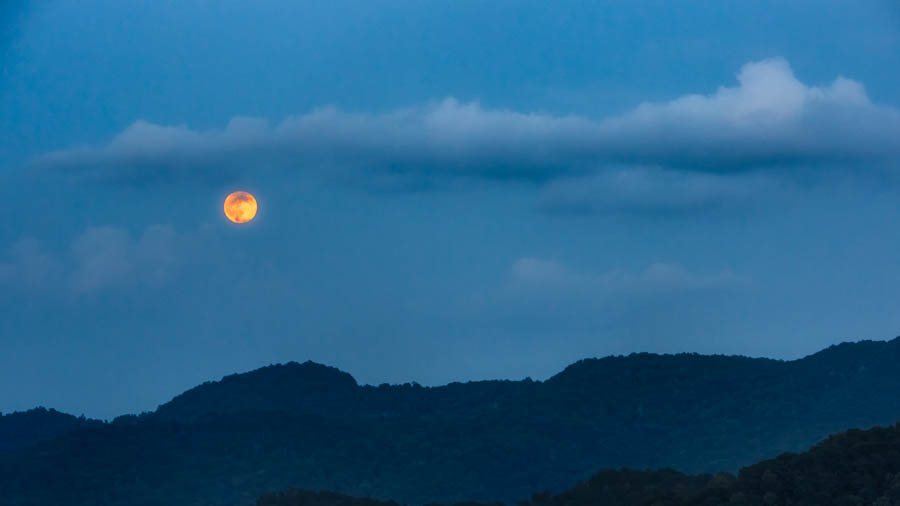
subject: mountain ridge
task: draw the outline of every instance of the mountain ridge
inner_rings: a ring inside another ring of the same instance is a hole
[[[20,411],[4,414],[0,413],[0,453],[19,449],[83,428],[103,426],[103,422],[99,420],[89,419],[83,416],[77,417],[73,415],[60,412],[51,408],[38,407],[25,411]]]
[[[645,353],[578,361],[545,381],[488,380],[428,387],[412,383],[396,385],[361,385],[347,372],[312,362],[273,365],[196,386],[150,413],[123,416],[101,427],[77,430],[0,457],[0,490],[14,490],[13,504],[50,505],[73,496],[83,504],[240,506],[267,491],[296,487],[391,499],[405,503],[517,501],[537,490],[561,491],[602,468],[671,468],[690,473],[731,471],[786,451],[802,451],[830,434],[848,429],[890,424],[900,420],[900,339],[836,346],[794,361],[719,355]]]

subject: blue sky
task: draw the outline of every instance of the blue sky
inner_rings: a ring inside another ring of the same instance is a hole
[[[900,9],[892,1],[612,2],[341,1],[324,3],[166,1],[162,2],[60,1],[6,3],[0,42],[0,187],[9,209],[0,229],[0,411],[43,405],[99,418],[150,409],[196,383],[275,362],[313,360],[343,368],[365,383],[418,381],[424,385],[483,378],[545,378],[579,358],[637,351],[734,353],[790,359],[845,340],[892,338],[900,333]],[[233,226],[222,217],[221,201],[233,189],[249,189],[261,202],[258,218],[247,226]]]

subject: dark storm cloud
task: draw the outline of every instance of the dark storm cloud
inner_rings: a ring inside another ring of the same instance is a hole
[[[644,103],[626,114],[599,119],[486,109],[476,103],[461,103],[451,98],[422,107],[403,109],[381,114],[355,114],[325,107],[304,115],[289,117],[275,126],[256,118],[234,118],[223,130],[195,131],[186,126],[162,126],[139,120],[103,147],[83,147],[45,154],[34,162],[37,167],[137,181],[158,178],[220,177],[272,167],[290,167],[301,170],[342,168],[377,173],[544,181],[595,173],[610,164],[640,164],[711,173],[732,173],[763,166],[832,162],[853,162],[896,158],[900,151],[900,111],[871,103],[861,84],[840,76],[827,86],[809,86],[797,80],[786,60],[772,59],[747,64],[739,71],[737,87],[721,87],[711,95],[687,95],[665,103]],[[702,200],[730,194],[735,189],[712,178],[696,178],[673,185],[703,186],[696,195]]]

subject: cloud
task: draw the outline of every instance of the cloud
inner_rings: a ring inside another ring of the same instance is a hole
[[[797,80],[785,59],[770,59],[744,65],[737,76],[738,87],[720,87],[713,95],[687,95],[663,104],[644,103],[626,115],[604,121],[602,126],[626,145],[642,147],[641,153],[621,153],[635,159],[716,171],[778,163],[855,160],[899,156],[897,141],[900,137],[900,113],[892,107],[873,105],[860,83],[840,76],[826,87],[809,86]]]
[[[19,288],[30,294],[54,294],[87,295],[158,287],[171,280],[177,267],[176,234],[170,226],[154,225],[146,229],[140,237],[133,239],[126,230],[112,227],[90,227],[73,239],[67,251],[56,253],[45,252],[35,239],[24,239],[14,244],[9,249],[6,262],[0,262],[0,284],[10,288]]]
[[[657,343],[668,335],[688,336],[700,326],[718,320],[716,309],[731,305],[753,290],[753,285],[746,277],[725,269],[721,270],[693,271],[673,262],[656,262],[637,269],[618,268],[595,271],[578,269],[554,259],[523,256],[512,263],[506,279],[497,289],[472,300],[472,312],[484,328],[526,329],[539,335],[577,335],[590,341],[616,336],[627,349],[634,349],[636,339]]]
[[[158,285],[167,280],[174,262],[175,233],[170,227],[156,225],[148,228],[139,239],[133,241],[126,230],[110,227],[93,227],[88,229],[71,243],[70,256],[74,264],[70,279],[72,289],[78,293],[95,293],[104,290],[127,287]]]
[[[760,195],[771,197],[774,193],[786,190],[788,185],[775,179],[770,175],[757,172],[724,175],[692,171],[667,170],[657,167],[634,167],[623,166],[604,170],[587,176],[573,177],[556,180],[547,184],[541,195],[541,208],[549,212],[583,214],[613,211],[651,212],[656,211],[670,212],[674,211],[747,204]]]
[[[514,289],[528,292],[557,293],[567,293],[571,292],[590,293],[598,297],[607,297],[629,295],[652,295],[679,292],[690,292],[733,287],[743,283],[742,278],[729,271],[725,271],[709,274],[692,273],[679,264],[657,262],[636,273],[618,269],[600,273],[580,272],[572,270],[558,261],[524,256],[513,263],[511,271],[511,279]]]
[[[454,99],[377,114],[354,114],[327,106],[273,125],[256,118],[234,118],[221,130],[197,131],[184,126],[161,126],[139,120],[104,146],[80,147],[44,154],[33,161],[35,168],[135,182],[159,179],[223,179],[270,169],[317,173],[378,187],[386,182],[420,188],[409,181],[462,178],[479,178],[559,183],[549,191],[551,201],[566,193],[565,184],[585,182],[599,194],[597,198],[576,197],[570,200],[594,202],[581,207],[599,209],[649,202],[664,207],[695,206],[737,198],[766,185],[761,179],[742,175],[759,169],[832,164],[856,168],[862,163],[900,159],[900,110],[871,102],[861,84],[840,76],[826,86],[810,86],[798,80],[787,61],[778,58],[748,63],[737,73],[737,86],[721,87],[709,95],[686,95],[665,103],[645,103],[620,116],[595,118],[487,109],[476,103],[461,103]]]
[[[56,258],[41,251],[40,243],[33,239],[24,239],[14,244],[9,248],[6,262],[0,262],[0,286],[14,286],[19,287],[27,293],[40,293],[50,288],[52,283],[59,279],[63,272],[63,266]]]

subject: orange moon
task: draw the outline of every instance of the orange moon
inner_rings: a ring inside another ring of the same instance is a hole
[[[250,221],[255,217],[258,207],[257,201],[253,195],[245,191],[236,191],[228,195],[224,203],[224,212],[229,220],[235,223],[246,223]]]

